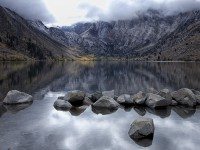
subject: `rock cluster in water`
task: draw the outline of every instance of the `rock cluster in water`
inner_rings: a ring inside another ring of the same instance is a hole
[[[107,114],[115,111],[121,106],[135,106],[135,111],[142,113],[140,107],[147,107],[151,111],[156,111],[157,109],[164,108],[170,106],[184,105],[188,107],[193,107],[200,104],[200,91],[192,90],[187,88],[183,88],[176,91],[171,92],[167,89],[165,89],[158,91],[152,88],[145,92],[141,91],[133,95],[125,94],[118,96],[115,95],[114,90],[110,91],[106,91],[102,92],[98,91],[92,94],[88,94],[82,91],[77,90],[73,91],[69,91],[64,97],[60,97],[55,101],[54,106],[56,109],[65,110],[69,110],[78,107],[78,108],[82,105],[92,105],[92,111],[96,113]],[[139,118],[132,123],[128,133],[131,138],[137,143],[142,141],[144,145],[144,142],[148,146],[152,141],[154,133],[154,124],[152,119],[148,118]],[[146,113],[141,114],[142,116]]]
[[[88,106],[92,105],[92,111],[98,114],[108,114],[115,111],[120,107],[127,106],[134,106],[135,111],[144,116],[146,111],[142,111],[144,107],[151,112],[155,113],[161,109],[163,109],[169,106],[176,106],[181,107],[183,105],[189,108],[193,107],[200,104],[200,92],[192,89],[184,88],[180,89],[176,91],[172,91],[165,89],[158,91],[152,88],[144,92],[141,91],[135,94],[131,95],[127,94],[123,94],[119,96],[116,96],[114,90],[110,91],[103,91],[105,92],[98,91],[94,93],[90,94],[83,91],[76,90],[67,92],[63,97],[58,97],[58,99],[54,102],[54,106],[57,110],[61,110],[70,111],[71,114],[76,116],[82,113]],[[142,142],[146,144],[147,146],[151,144],[154,133],[154,124],[152,119],[148,118],[139,118],[132,123],[128,133],[131,138],[137,143]],[[3,102],[4,104],[9,105],[18,104],[29,103],[33,101],[33,97],[28,94],[14,90],[8,92]]]
[[[183,105],[190,107],[193,107],[199,104],[200,104],[200,92],[195,90],[192,90],[187,88],[183,88],[179,90],[171,92],[167,89],[159,90],[161,91],[156,91],[155,89],[151,88],[145,93],[141,91],[135,94],[131,95],[127,94],[123,94],[119,96],[114,95],[114,90],[110,91],[106,91],[102,92],[98,91],[94,93],[90,94],[88,94],[82,91],[77,90],[73,91],[69,91],[64,97],[59,97],[54,104],[55,108],[65,109],[67,110],[72,108],[72,107],[80,104],[85,105],[92,105],[92,107],[97,108],[103,108],[112,110],[114,109],[118,109],[120,105],[141,106],[145,106],[154,109],[170,106]]]

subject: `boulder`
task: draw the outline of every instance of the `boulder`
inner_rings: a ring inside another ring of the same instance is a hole
[[[70,110],[72,107],[72,105],[67,101],[61,99],[57,99],[54,103],[54,107],[59,110]]]
[[[117,102],[118,96],[116,95],[114,95],[114,100],[116,100]]]
[[[128,133],[131,138],[134,139],[150,138],[152,138],[154,134],[154,129],[155,131],[154,126],[153,119],[147,118],[138,118],[140,119],[136,119],[131,125],[131,128],[130,128]]]
[[[139,93],[132,95],[134,96],[131,96],[132,101],[136,104],[139,105],[144,105],[147,97],[146,98],[146,94],[143,92],[142,91],[138,92]]]
[[[200,103],[200,95],[196,95],[196,99],[198,106]]]
[[[102,95],[105,96],[110,97],[114,99],[115,96],[114,91],[115,90],[110,90],[112,91],[106,91],[102,92]]]
[[[103,108],[116,109],[120,106],[119,105],[113,98],[107,96],[103,96],[91,106],[94,106],[92,107]]]
[[[156,94],[158,93],[158,91],[152,87],[147,89],[147,93],[151,93]]]
[[[22,92],[15,90],[11,90],[13,91],[9,91],[7,94],[7,95],[3,101],[4,104],[11,105],[16,104],[29,103],[33,101],[33,97],[30,95],[23,92]]]
[[[171,106],[177,106],[178,104],[179,103],[174,100],[172,100]]]
[[[177,101],[179,104],[188,106],[192,107],[196,105],[196,97],[194,93],[189,89],[185,88],[183,88],[177,91],[172,92],[171,94],[173,99]]]
[[[70,91],[65,95],[64,100],[71,102],[69,103],[74,103],[83,101],[86,95],[86,93],[82,91],[76,90],[74,91]]]
[[[190,90],[196,95],[200,95],[200,91],[199,91],[192,89]]]
[[[102,92],[98,91],[92,94],[91,95],[91,99],[94,103],[95,102],[103,96]]]
[[[130,95],[126,94],[122,94],[124,95],[120,95],[117,99],[116,101],[120,104],[133,104],[133,100],[132,100]]]
[[[64,96],[59,96],[61,97],[57,97],[59,98],[57,99],[64,100]]]
[[[88,97],[91,101],[92,97],[92,94],[88,93],[86,93],[85,97]]]
[[[83,101],[83,105],[87,105],[88,106],[92,104],[93,104],[93,103],[89,97],[85,97]]]
[[[165,107],[171,105],[171,100],[166,99],[162,97],[161,96],[156,94],[148,93],[147,96],[147,100],[145,102],[146,105],[151,108]]]
[[[158,95],[161,95],[159,96],[166,98],[164,99],[172,100],[171,91],[170,93],[169,89],[162,89],[164,90],[160,90],[158,93]]]

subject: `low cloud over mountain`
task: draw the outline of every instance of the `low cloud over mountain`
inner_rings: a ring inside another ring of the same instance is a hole
[[[119,20],[130,19],[135,17],[139,13],[144,12],[149,9],[161,10],[164,15],[178,14],[179,12],[183,12],[192,10],[196,9],[200,9],[200,0],[60,0],[58,1],[52,0],[0,0],[0,5],[7,7],[13,10],[21,15],[27,19],[31,19],[33,20],[37,19],[42,21],[46,23],[54,23],[60,25],[64,25],[71,24],[83,21],[94,21],[99,20],[104,21]]]
[[[16,12],[27,19],[37,20],[41,20],[47,23],[55,21],[53,17],[47,9],[45,5],[42,0],[0,0],[0,5],[8,8]]]
[[[100,7],[96,5],[94,5],[88,2],[81,3],[79,6],[80,8],[85,10],[86,12],[86,17],[90,19],[104,20],[106,21],[124,19],[130,19],[137,15],[138,12],[144,12],[149,9],[154,9],[163,11],[164,15],[169,15],[177,13],[182,12],[188,11],[196,9],[200,9],[200,0],[107,0],[107,5],[104,6],[106,7]]]

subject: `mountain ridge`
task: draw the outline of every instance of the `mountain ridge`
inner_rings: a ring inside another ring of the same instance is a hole
[[[21,51],[16,45],[12,47],[12,41],[10,48],[15,48],[9,51],[15,51],[29,58],[30,57],[34,59],[67,60],[93,60],[110,58],[117,59],[149,60],[199,60],[200,58],[199,44],[200,40],[200,11],[196,10],[171,16],[165,16],[157,11],[151,10],[147,11],[147,13],[141,14],[136,18],[129,20],[121,20],[108,22],[100,21],[93,23],[78,23],[72,26],[56,27],[46,27],[41,21],[35,20],[37,21],[26,20],[8,9],[0,7],[0,11],[7,10],[7,14],[0,15],[0,26],[6,31],[14,31],[15,36],[21,35],[25,39],[25,45]],[[29,48],[32,46],[32,41],[27,40],[27,38],[32,38],[35,42],[33,44],[41,51],[37,53],[42,56],[38,57],[37,54],[33,55],[34,51]],[[6,37],[2,30],[0,37],[2,42],[5,46]],[[15,25],[5,26],[6,22],[8,25],[10,22]],[[19,41],[24,43],[24,39]],[[21,28],[23,31],[19,32]],[[28,35],[24,34],[25,31]],[[6,15],[7,19],[4,19]],[[12,21],[14,17],[15,21]]]

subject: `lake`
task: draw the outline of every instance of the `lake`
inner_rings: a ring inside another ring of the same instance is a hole
[[[172,90],[176,90],[185,87],[193,89],[200,90],[200,63],[190,62],[121,62],[114,61],[105,62],[38,62],[34,63],[22,62],[5,62],[0,63],[0,97],[1,101],[0,106],[0,150],[82,150],[121,150],[140,149],[159,150],[163,149],[168,150],[198,150],[200,146],[200,107],[194,108],[190,108],[179,106],[156,110],[157,111],[146,108],[130,107],[122,107],[114,112],[109,112],[101,111],[97,113],[90,106],[71,109],[70,111],[57,111],[53,106],[54,101],[60,96],[63,96],[67,91],[74,90],[83,90],[89,93],[97,91],[114,90],[116,95],[125,94],[134,94],[141,90],[145,90],[152,87],[158,90],[165,88]],[[153,140],[145,141],[134,141],[128,136],[128,131],[132,122],[142,116],[153,118],[155,126],[155,132]],[[33,104],[26,104],[15,106],[3,106],[2,102],[8,91],[13,89],[22,91],[33,95],[34,99]]]

